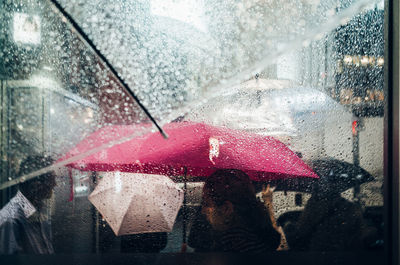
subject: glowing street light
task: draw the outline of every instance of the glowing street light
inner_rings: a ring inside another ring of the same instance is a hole
[[[343,60],[345,64],[350,65],[352,63],[353,59],[350,55],[345,55]]]
[[[369,61],[369,60],[368,56],[363,56],[361,60],[361,65],[366,66],[368,65]]]

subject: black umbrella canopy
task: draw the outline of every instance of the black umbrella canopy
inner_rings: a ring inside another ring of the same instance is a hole
[[[371,174],[361,167],[347,162],[335,159],[323,159],[319,160],[312,161],[311,167],[321,178],[325,178],[329,181],[334,182],[341,182],[346,183],[350,186],[352,186],[363,183],[372,181],[375,179]]]
[[[320,176],[320,179],[310,179],[306,178],[298,179],[288,179],[273,183],[272,184],[276,185],[276,191],[288,191],[309,192],[318,191],[322,192],[327,191],[336,191],[341,192],[364,183],[373,181],[374,177],[367,171],[360,166],[336,159],[330,158],[324,159],[312,160],[309,164],[317,175]]]

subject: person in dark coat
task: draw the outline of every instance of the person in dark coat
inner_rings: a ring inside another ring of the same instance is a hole
[[[16,194],[0,211],[0,254],[50,254],[55,252],[51,240],[51,231],[49,223],[46,222],[40,212],[43,207],[44,200],[49,199],[52,195],[52,191],[55,185],[55,174],[53,172],[44,174],[20,184]],[[31,156],[21,163],[19,176],[21,176],[50,165],[54,162],[49,157],[41,156]]]
[[[363,249],[366,242],[369,238],[373,237],[374,232],[372,228],[366,226],[360,206],[341,197],[340,191],[333,188],[328,190],[327,189],[314,192],[308,201],[303,212],[296,223],[287,224],[284,229],[290,249],[295,250],[322,251],[354,251]]]
[[[207,178],[203,189],[202,204],[202,212],[213,230],[206,232],[211,234],[212,240],[209,244],[209,251],[234,252],[242,252],[261,253],[276,250],[280,242],[280,234],[273,228],[268,211],[256,197],[254,188],[247,174],[239,170],[218,170]]]

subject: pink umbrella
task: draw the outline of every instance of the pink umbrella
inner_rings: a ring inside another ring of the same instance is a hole
[[[318,178],[311,168],[307,165],[293,152],[285,145],[272,137],[212,126],[202,123],[183,122],[169,124],[163,127],[170,139],[165,139],[157,132],[144,135],[123,143],[118,144],[82,159],[67,165],[85,171],[108,171],[137,172],[173,176],[204,177],[208,176],[217,169],[239,169],[245,172],[255,181],[263,181],[287,178],[302,177]],[[102,144],[116,137],[123,137],[128,136],[138,129],[137,125],[114,125],[102,128],[85,139],[66,155],[62,160],[73,155],[88,151],[94,146]]]
[[[318,178],[311,168],[307,165],[293,152],[285,145],[273,137],[263,136],[251,133],[213,126],[202,123],[184,122],[167,124],[164,128],[165,132],[169,135],[169,139],[164,139],[157,131],[108,148],[70,164],[68,166],[87,171],[107,171],[136,172],[172,176],[183,176],[184,181],[193,177],[207,177],[218,169],[238,169],[247,173],[253,181],[263,181],[290,178]],[[138,130],[138,125],[115,125],[104,127],[86,138],[60,160],[88,151],[94,147],[101,145],[111,140],[128,136]],[[183,242],[186,242],[185,206],[183,212]],[[186,195],[186,189],[184,189],[184,206]]]

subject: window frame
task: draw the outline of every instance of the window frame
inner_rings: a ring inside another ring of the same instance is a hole
[[[386,94],[386,98],[384,122],[384,190],[385,250],[386,264],[399,264],[400,260],[399,247],[399,206],[399,134],[399,68],[399,2],[396,0],[385,0],[385,57],[385,66],[384,70],[385,80],[384,82]]]

